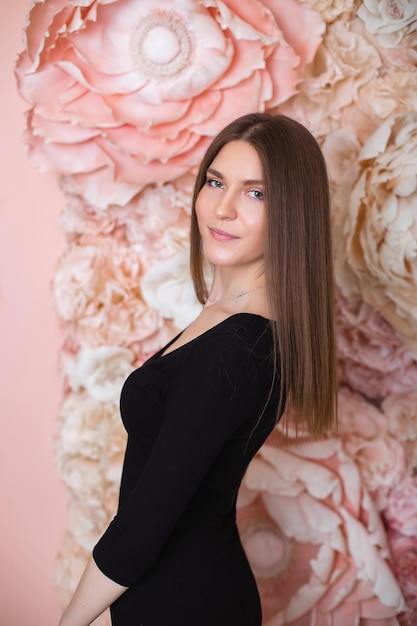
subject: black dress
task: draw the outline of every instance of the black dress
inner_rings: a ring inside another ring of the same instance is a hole
[[[258,315],[241,312],[228,318],[195,339],[165,355],[166,346],[127,378],[121,394],[121,413],[128,435],[118,513],[92,552],[95,562],[104,574],[116,582],[129,588],[111,607],[113,626],[261,626],[261,609],[256,584],[241,544],[236,525],[236,500],[238,488],[248,464],[275,425],[280,379],[274,373],[271,359],[272,337],[268,320]]]

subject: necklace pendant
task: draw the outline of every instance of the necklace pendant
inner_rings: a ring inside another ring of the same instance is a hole
[[[264,285],[260,285],[251,289],[240,291],[237,295],[231,297],[221,298],[212,302],[211,303],[209,299],[208,298],[204,306],[212,306],[218,303],[230,301],[237,299],[255,291],[264,287]]]

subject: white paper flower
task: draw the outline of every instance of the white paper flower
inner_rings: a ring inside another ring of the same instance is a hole
[[[113,402],[118,403],[121,389],[124,381],[133,369],[134,354],[129,350],[115,346],[100,346],[96,348],[82,348],[73,360],[68,360],[64,371],[68,376],[70,387],[75,393],[85,389],[92,398],[100,402]]]
[[[201,311],[201,306],[195,295],[189,269],[189,250],[185,249],[166,261],[156,262],[152,268],[146,273],[141,283],[143,295],[149,306],[159,311],[162,316],[172,320],[177,328],[182,329],[195,319]]]
[[[357,14],[364,22],[367,29],[370,33],[376,34],[380,45],[387,47],[394,47],[401,41],[403,37],[417,29],[417,6],[414,0],[363,0],[358,10]]]

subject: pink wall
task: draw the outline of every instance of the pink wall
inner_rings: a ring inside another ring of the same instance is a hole
[[[17,54],[22,48],[22,32],[29,0],[0,1],[1,36],[0,41],[1,108],[0,131],[0,464],[0,626],[57,626],[60,612],[52,580],[53,561],[65,526],[65,490],[55,469],[52,442],[56,424],[60,394],[57,365],[60,337],[50,289],[50,281],[56,260],[65,246],[58,227],[58,216],[64,201],[53,176],[38,173],[30,163],[22,139],[26,105],[18,96],[12,70]]]

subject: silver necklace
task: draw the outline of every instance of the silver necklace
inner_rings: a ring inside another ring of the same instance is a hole
[[[231,297],[223,298],[210,302],[209,298],[204,305],[206,306],[211,306],[218,303],[223,302],[230,301],[236,299],[237,299],[257,290],[264,287],[264,285],[260,285],[251,289],[241,291],[236,295]]]

